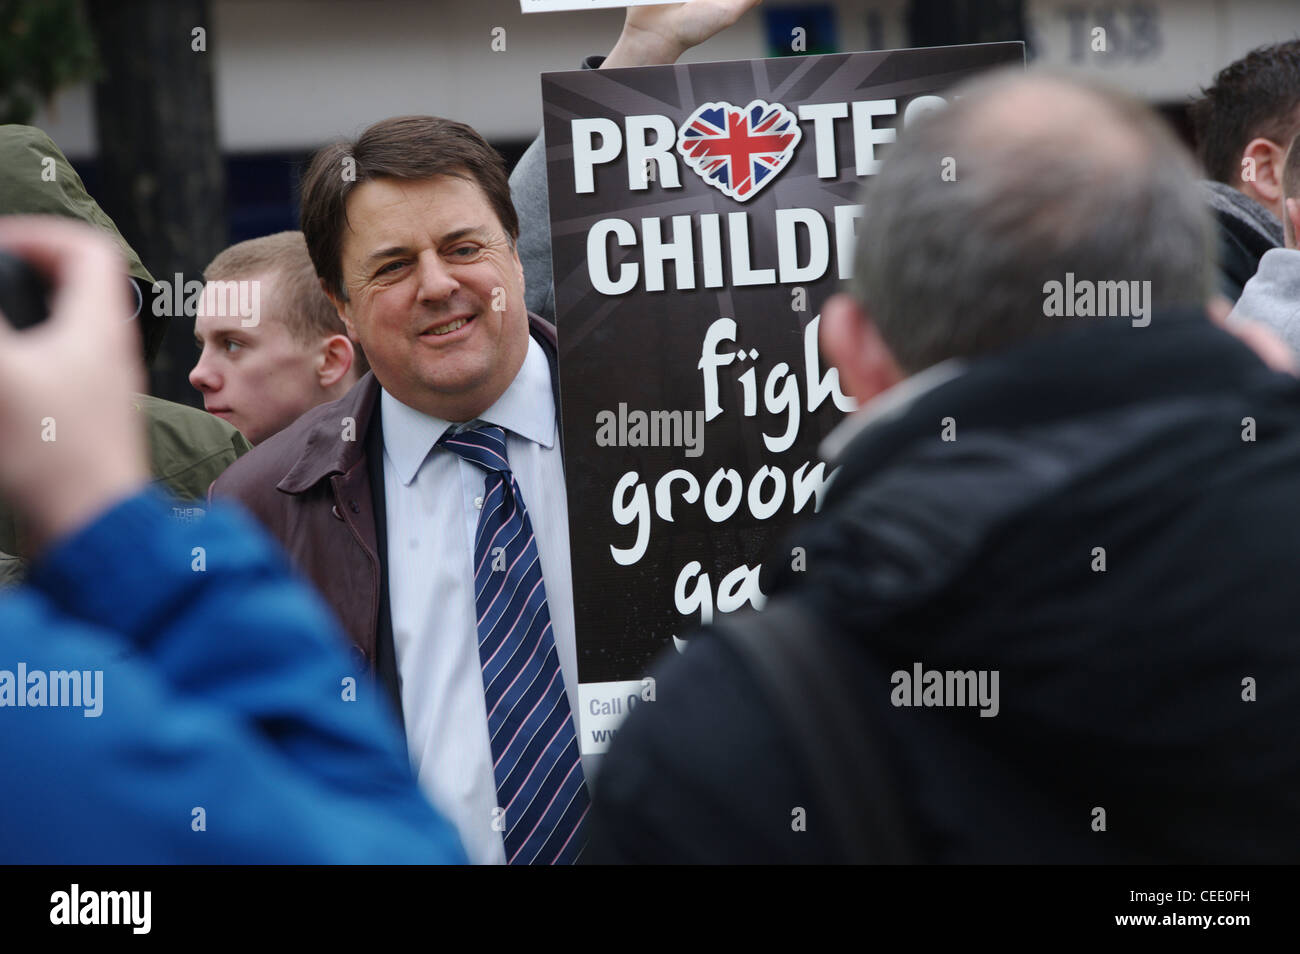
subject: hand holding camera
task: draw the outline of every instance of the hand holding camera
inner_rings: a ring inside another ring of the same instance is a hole
[[[137,323],[125,321],[134,306],[121,279],[125,271],[119,252],[107,238],[85,225],[53,217],[0,217],[0,251],[11,257],[0,265],[0,380],[0,492],[25,518],[30,539],[37,548],[80,527],[113,503],[139,490],[148,479],[144,435],[131,408],[131,394],[144,388]],[[44,308],[42,283],[48,290],[49,317],[42,322]]]

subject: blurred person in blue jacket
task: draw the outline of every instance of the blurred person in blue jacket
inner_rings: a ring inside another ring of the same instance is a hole
[[[317,596],[292,576],[280,550],[236,508],[219,504],[200,522],[177,521],[166,498],[150,489],[144,434],[130,409],[129,394],[143,385],[138,333],[128,316],[117,250],[89,227],[51,219],[0,219],[0,247],[28,260],[53,283],[53,312],[45,323],[20,333],[0,319],[0,493],[24,516],[38,547],[28,583],[0,596],[0,760],[11,772],[0,796],[0,863],[116,863],[458,863],[466,860],[456,835],[418,792],[397,728],[348,661],[339,627]]]

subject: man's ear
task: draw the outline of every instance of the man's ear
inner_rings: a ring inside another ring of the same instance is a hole
[[[328,390],[345,378],[355,363],[355,349],[348,337],[335,333],[322,341],[317,359],[317,374],[321,390]]]
[[[827,360],[838,370],[841,390],[861,404],[903,380],[906,376],[899,367],[866,309],[850,295],[842,293],[831,297],[822,307],[819,330],[820,347]]]
[[[1247,144],[1242,154],[1239,175],[1242,184],[1241,191],[1260,202],[1281,219],[1282,177],[1285,149],[1271,140],[1263,137],[1257,137]]]
[[[321,289],[334,307],[340,319],[344,324],[350,338],[356,339],[357,337],[351,314],[351,302],[342,300],[326,282],[323,278],[318,278]]]

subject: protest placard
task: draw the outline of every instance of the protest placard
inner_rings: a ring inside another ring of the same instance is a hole
[[[947,88],[985,68],[1025,62],[1022,43],[997,44],[549,74],[542,77],[579,672],[583,753],[602,751],[628,709],[654,698],[654,686],[643,678],[652,658],[719,614],[763,604],[759,572],[764,559],[799,560],[797,547],[773,551],[794,524],[817,511],[834,471],[816,453],[821,440],[853,405],[839,390],[837,373],[820,359],[817,344],[818,306],[851,275],[853,241],[889,241],[861,220],[858,191],[902,126],[943,105]]]

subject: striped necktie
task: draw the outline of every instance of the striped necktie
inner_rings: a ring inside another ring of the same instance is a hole
[[[504,844],[508,864],[574,863],[585,844],[584,826],[589,800],[565,687],[559,666],[535,537],[520,488],[508,464],[504,429],[486,425],[474,430],[448,431],[437,443],[487,472],[474,552],[477,627],[498,803],[504,810]]]

